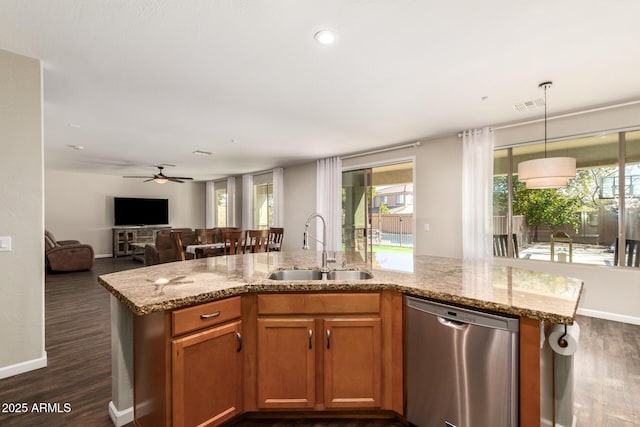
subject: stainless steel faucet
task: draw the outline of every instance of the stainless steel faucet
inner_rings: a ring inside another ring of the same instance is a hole
[[[322,261],[321,272],[325,273],[329,271],[327,263],[329,262],[327,251],[326,226],[325,220],[321,214],[315,213],[307,218],[305,225],[305,230],[303,236],[303,250],[308,250],[309,248],[308,242],[309,238],[321,243],[323,247],[322,254]],[[313,236],[309,234],[309,228],[311,219],[318,217],[322,222],[323,230],[322,241]],[[331,261],[335,262],[335,259],[331,260]]]

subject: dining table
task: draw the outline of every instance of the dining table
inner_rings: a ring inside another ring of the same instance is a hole
[[[189,253],[193,254],[197,258],[203,258],[209,256],[214,256],[223,255],[224,251],[225,243],[221,242],[216,243],[204,244],[183,245],[185,253]]]
[[[200,244],[182,244],[185,253],[193,254],[195,258],[202,258],[214,256],[219,256],[224,255],[225,242],[216,242],[218,243]],[[280,247],[278,243],[269,242],[267,245],[267,252],[275,251],[279,251]],[[242,241],[242,246],[244,247],[246,241]]]

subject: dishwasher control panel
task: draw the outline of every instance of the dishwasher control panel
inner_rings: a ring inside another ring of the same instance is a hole
[[[410,297],[406,297],[406,307],[415,309],[453,321],[494,328],[518,333],[519,329],[519,319],[513,318],[497,315],[490,313],[486,313],[464,308],[447,305],[437,302]]]

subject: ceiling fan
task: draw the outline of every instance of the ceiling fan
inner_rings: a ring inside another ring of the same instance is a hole
[[[188,177],[172,177],[164,175],[163,170],[165,166],[155,166],[158,168],[158,172],[151,177],[147,176],[125,176],[122,178],[139,178],[137,179],[145,178],[149,178],[144,181],[145,182],[153,181],[159,184],[163,184],[169,182],[184,183],[184,180],[191,180],[194,178]]]

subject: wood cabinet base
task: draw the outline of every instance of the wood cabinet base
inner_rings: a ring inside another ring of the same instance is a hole
[[[246,295],[167,312],[160,312],[134,317],[134,410],[137,427],[216,425],[234,422],[247,414],[282,410],[299,416],[307,410],[314,417],[322,417],[325,409],[327,417],[340,418],[398,417],[403,414],[402,294],[386,291],[361,293],[318,293]],[[278,412],[277,417],[284,417],[286,412]]]
[[[298,420],[302,419],[313,420],[337,420],[335,419],[370,421],[387,421],[403,425],[409,425],[406,419],[393,411],[383,410],[359,411],[319,411],[269,411],[247,412],[233,420],[229,425],[249,426],[253,420],[258,424],[263,424],[270,421],[277,425],[277,421],[288,420]]]

